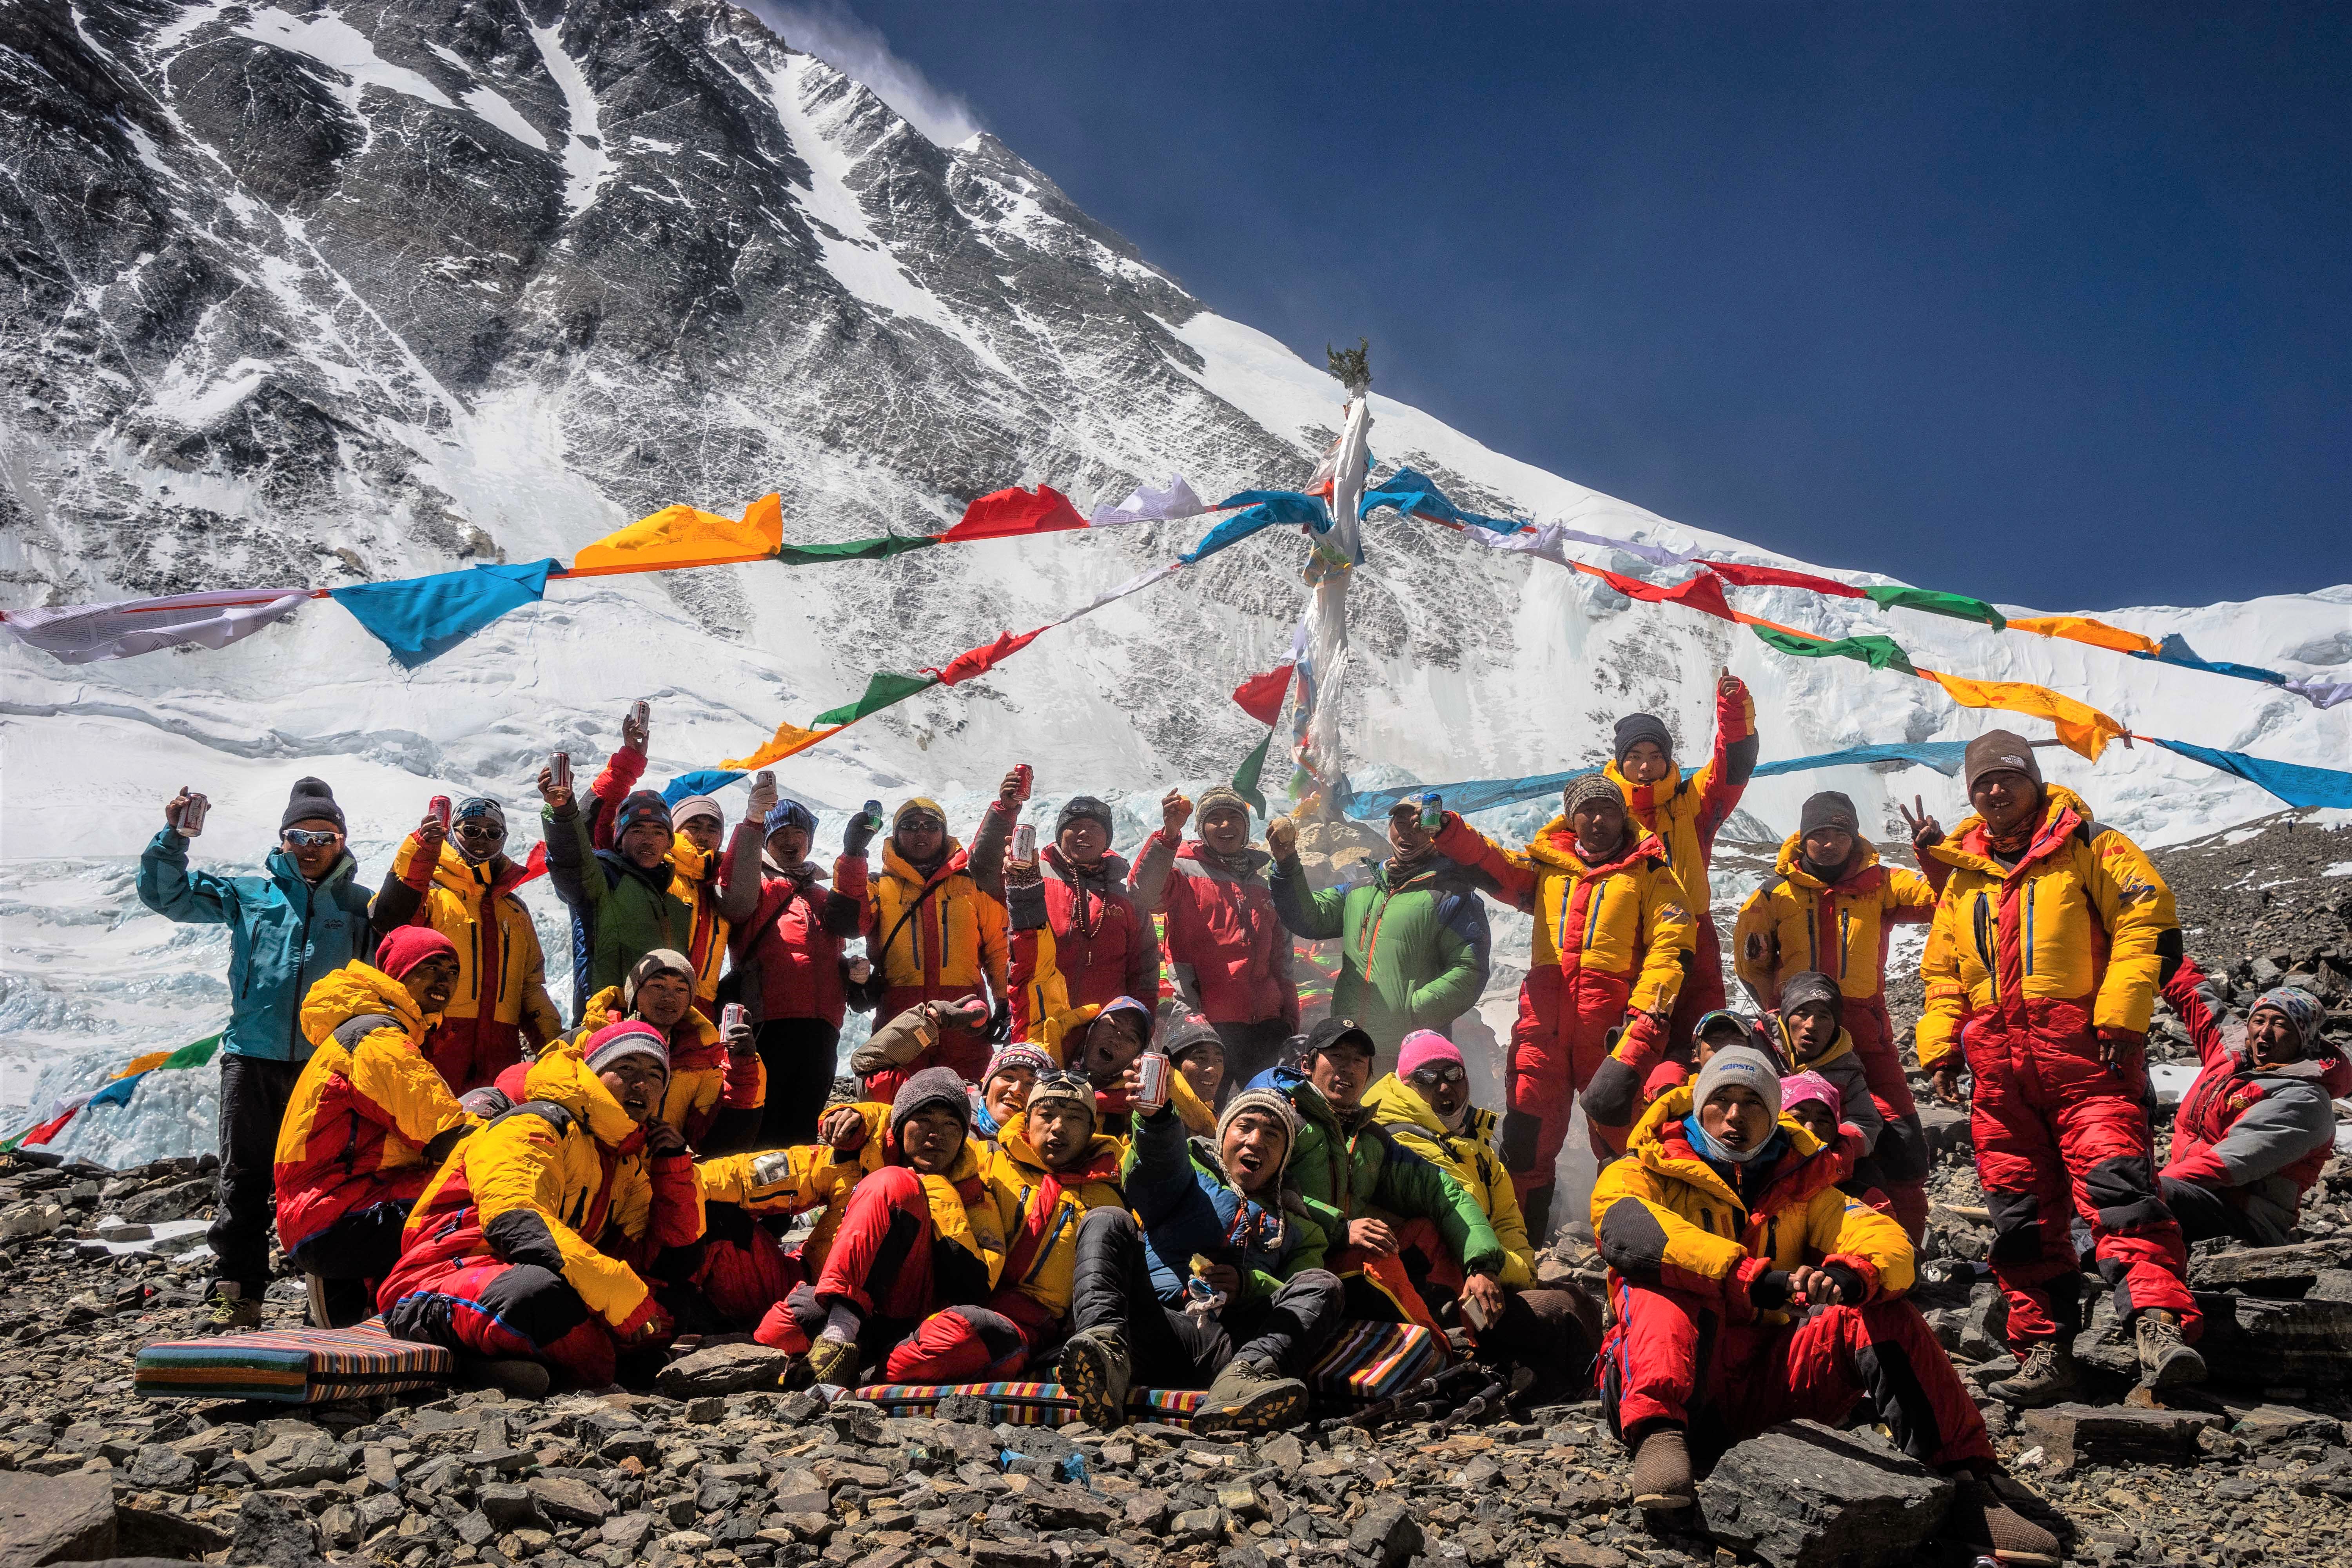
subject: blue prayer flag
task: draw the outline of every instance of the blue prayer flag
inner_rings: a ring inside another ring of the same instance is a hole
[[[522,564],[479,564],[468,570],[415,578],[334,588],[331,594],[383,643],[403,667],[414,669],[454,647],[510,610],[542,598],[549,574],[560,564],[552,558]]]

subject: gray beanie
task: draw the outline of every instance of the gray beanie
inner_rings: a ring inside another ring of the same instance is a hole
[[[890,1110],[889,1126],[894,1142],[903,1123],[922,1110],[942,1105],[956,1112],[968,1135],[971,1127],[971,1104],[964,1079],[950,1067],[930,1067],[910,1075],[894,1098]]]
[[[1622,805],[1622,795],[1618,785],[1603,773],[1594,773],[1571,780],[1563,789],[1563,815],[1571,817],[1580,806],[1592,801],[1605,799],[1617,801]]]
[[[1777,1121],[1781,1107],[1780,1068],[1763,1053],[1752,1046],[1731,1046],[1717,1051],[1699,1073],[1693,1090],[1693,1109],[1703,1108],[1717,1090],[1731,1085],[1749,1089],[1760,1099]]]

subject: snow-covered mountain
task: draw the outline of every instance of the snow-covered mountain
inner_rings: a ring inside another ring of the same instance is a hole
[[[0,15],[0,242],[7,247],[0,338],[15,394],[0,410],[0,602],[24,606],[264,583],[323,586],[557,555],[676,500],[727,512],[775,489],[793,541],[936,531],[985,490],[1046,481],[1087,507],[1179,470],[1202,493],[1301,483],[1339,425],[1338,384],[1267,336],[1214,313],[992,137],[937,147],[868,91],[733,7],[703,0],[379,0],[345,4],[29,0]],[[130,861],[182,782],[217,803],[198,858],[257,861],[295,776],[332,781],[372,879],[431,794],[480,792],[520,802],[548,748],[601,756],[629,700],[655,700],[655,777],[711,764],[856,692],[872,668],[912,669],[1071,608],[1191,542],[1202,523],[1142,526],[811,568],[761,565],[572,582],[412,675],[331,605],[231,647],[75,668],[0,647],[0,1104],[40,1103],[134,1053],[207,1033],[225,1013],[221,934],[147,917],[131,895]],[[1926,681],[1779,656],[1737,629],[1392,517],[1376,521],[1351,598],[1356,664],[1342,712],[1359,784],[1540,773],[1598,758],[1616,714],[1653,707],[1700,750],[1714,671],[1727,662],[1757,689],[1769,759],[1871,741],[1962,738],[2001,719],[1957,710]],[[1049,795],[1087,789],[1123,802],[1132,838],[1168,783],[1225,776],[1261,734],[1224,693],[1286,657],[1302,598],[1296,536],[1268,533],[1042,640],[982,681],[916,698],[786,766],[785,785],[832,814],[920,786],[967,816],[1009,760],[1032,760]],[[1833,636],[1880,630],[1940,669],[2051,684],[2154,733],[2330,766],[2352,755],[2352,708],[2320,714],[2292,695],[2084,647],[1774,589],[1741,595],[1744,608]],[[1412,408],[1375,395],[1374,452],[1433,475],[1463,504],[1749,561],[1803,564],[1664,520],[1498,454]],[[2352,663],[2352,587],[2246,604],[2108,614],[2149,635],[2180,631],[2200,654],[2319,677]],[[2266,813],[2268,795],[2167,753],[2116,750],[2099,766],[2043,753],[2110,820],[2161,842]],[[1957,789],[1933,773],[1854,770],[1761,782],[1745,830],[1777,834],[1813,788],[1844,787],[1891,829],[1894,795],[1957,806]],[[202,1143],[202,1085],[142,1089],[145,1147],[172,1117]],[[101,1159],[124,1148],[100,1111],[79,1137]]]

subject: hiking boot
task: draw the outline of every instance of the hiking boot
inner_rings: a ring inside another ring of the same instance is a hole
[[[2137,1359],[2142,1370],[2142,1386],[2159,1388],[2203,1382],[2207,1370],[2200,1353],[2184,1342],[2177,1315],[2163,1310],[2147,1310],[2137,1315],[2135,1323]]]
[[[1226,1363],[1207,1391],[1195,1417],[1195,1430],[1271,1431],[1295,1424],[1306,1415],[1309,1393],[1302,1380],[1282,1376],[1276,1368],[1263,1362],[1237,1360]]]
[[[543,1398],[551,1384],[549,1369],[539,1362],[522,1358],[491,1358],[469,1356],[460,1359],[459,1370],[467,1385],[476,1388],[496,1387],[510,1396],[525,1399]]]
[[[2071,1347],[2062,1337],[2035,1341],[2016,1373],[2008,1378],[1986,1384],[1986,1392],[2008,1404],[2021,1408],[2037,1408],[2063,1401],[2077,1392],[2079,1374]]]
[[[216,1284],[206,1303],[207,1312],[206,1327],[215,1331],[235,1332],[260,1329],[264,1321],[260,1301],[244,1297],[238,1286],[223,1282]]]
[[[1131,1363],[1117,1330],[1099,1327],[1078,1331],[1066,1343],[1060,1354],[1056,1375],[1063,1391],[1076,1401],[1078,1419],[1100,1430],[1109,1430],[1122,1422],[1131,1374]]]
[[[1631,1486],[1634,1505],[1647,1512],[1662,1512],[1684,1510],[1695,1505],[1696,1496],[1685,1432],[1678,1428],[1663,1426],[1653,1429],[1641,1440],[1633,1463]]]
[[[1959,1485],[1944,1529],[1952,1539],[1989,1551],[1997,1561],[2024,1568],[2059,1568],[2062,1544],[2056,1536],[2008,1504],[1987,1480],[1964,1473],[1952,1477]]]
[[[859,1358],[857,1342],[821,1334],[812,1344],[806,1357],[806,1363],[814,1383],[849,1388],[855,1385]]]

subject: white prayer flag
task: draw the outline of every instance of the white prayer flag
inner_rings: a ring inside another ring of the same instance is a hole
[[[0,612],[0,629],[66,663],[77,664],[131,657],[188,643],[216,649],[238,641],[299,609],[311,595],[305,588],[278,587],[224,591],[146,599]]]

